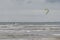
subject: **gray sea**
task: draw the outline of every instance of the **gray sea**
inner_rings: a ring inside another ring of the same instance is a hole
[[[0,22],[0,40],[55,40],[59,39],[60,40],[59,37],[60,39],[60,22]],[[56,36],[56,34],[57,34],[57,35]]]
[[[51,25],[60,25],[60,22],[0,22],[0,25],[4,25],[13,24],[24,25],[46,25],[44,24]]]

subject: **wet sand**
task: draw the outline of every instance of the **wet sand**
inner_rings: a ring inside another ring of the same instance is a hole
[[[0,40],[6,40],[4,39],[9,40],[60,40],[60,36],[52,35],[55,34],[60,34],[60,25],[22,25],[18,26],[14,25],[0,25]]]

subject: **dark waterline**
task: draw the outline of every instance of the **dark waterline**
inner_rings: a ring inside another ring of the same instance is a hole
[[[60,25],[60,22],[0,22],[0,26],[1,25],[13,24],[24,25]]]

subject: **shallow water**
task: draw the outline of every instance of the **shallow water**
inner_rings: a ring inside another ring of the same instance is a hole
[[[0,39],[3,40],[4,39],[9,40],[7,39],[12,40],[17,40],[15,39],[20,40],[58,40],[60,37],[60,35],[56,35],[59,34],[60,34],[60,25],[55,25],[57,24],[53,25],[30,25],[32,24],[28,25],[24,25],[12,24],[8,24],[4,25],[0,25]]]

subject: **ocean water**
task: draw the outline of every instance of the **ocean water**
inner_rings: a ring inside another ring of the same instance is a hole
[[[0,22],[0,26],[1,25],[13,24],[24,25],[46,25],[44,24],[51,25],[60,25],[60,22]]]
[[[39,39],[44,40],[45,39],[46,40],[46,37],[48,40],[49,37],[53,39],[57,38],[58,37],[59,39],[60,35],[59,37],[60,33],[60,22],[0,22],[0,39],[4,39],[15,40],[17,39],[22,40],[34,40],[32,39],[37,40],[41,40]],[[57,34],[59,35],[56,35]]]

